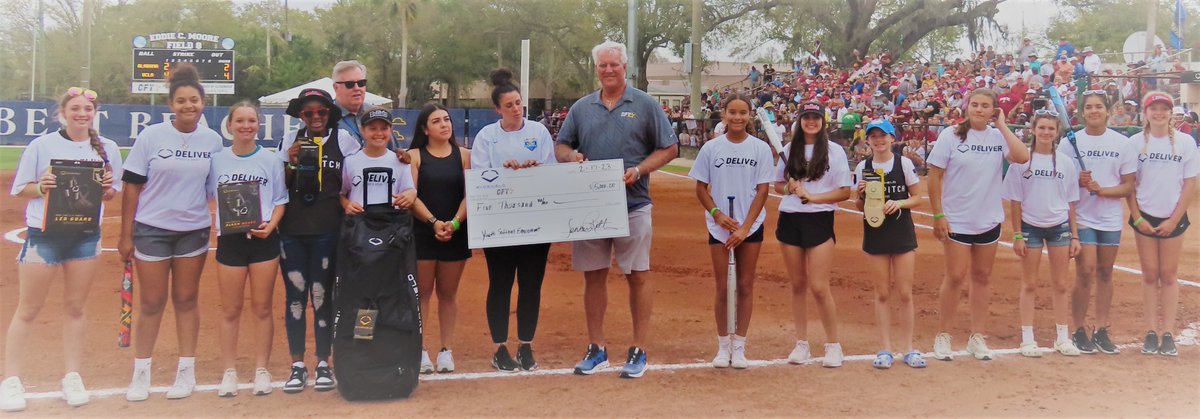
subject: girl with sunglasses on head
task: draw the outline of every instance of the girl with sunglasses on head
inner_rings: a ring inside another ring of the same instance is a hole
[[[990,296],[989,282],[1004,218],[1003,204],[1001,200],[1003,162],[1024,163],[1029,160],[1029,150],[1007,126],[1004,115],[997,106],[997,94],[990,89],[982,88],[972,91],[967,97],[967,114],[965,120],[941,132],[927,160],[929,170],[930,200],[935,220],[934,235],[944,246],[946,273],[939,291],[940,309],[939,330],[934,343],[934,358],[948,361],[952,359],[950,331],[954,324],[962,287],[968,285],[971,311],[971,333],[966,352],[981,360],[990,360],[993,356],[984,339]]]
[[[1084,128],[1075,133],[1075,143],[1069,141],[1060,143],[1060,154],[1078,163],[1082,162],[1077,182],[1079,200],[1075,207],[1081,251],[1076,257],[1076,278],[1072,292],[1072,323],[1075,327],[1072,340],[1081,353],[1090,354],[1098,351],[1107,354],[1116,354],[1121,352],[1109,336],[1110,313],[1113,295],[1113,269],[1121,240],[1123,203],[1122,199],[1132,194],[1138,165],[1136,144],[1122,134],[1107,127],[1111,105],[1103,91],[1086,91],[1079,102]],[[1095,288],[1095,326],[1090,337],[1085,328],[1087,313],[1093,287]]]
[[[1165,93],[1156,91],[1147,94],[1143,100],[1144,116],[1146,123],[1143,131],[1131,137],[1131,142],[1140,149],[1138,156],[1139,161],[1134,193],[1126,199],[1129,209],[1129,224],[1134,230],[1143,279],[1142,283],[1145,321],[1148,328],[1141,353],[1177,356],[1177,351],[1171,331],[1176,326],[1179,302],[1178,272],[1184,233],[1190,224],[1186,211],[1197,193],[1196,180],[1200,172],[1200,153],[1186,135],[1171,128],[1170,122],[1173,99]]]
[[[1036,110],[1032,123],[1032,153],[1028,162],[1010,165],[1004,180],[1003,198],[1009,200],[1014,233],[1014,253],[1022,259],[1023,270],[1019,301],[1019,310],[1022,340],[1020,351],[1025,357],[1041,357],[1041,351],[1034,338],[1033,325],[1036,287],[1043,246],[1049,255],[1056,337],[1053,348],[1064,356],[1079,356],[1080,351],[1068,336],[1068,269],[1069,259],[1080,251],[1074,208],[1079,198],[1078,177],[1074,160],[1059,153],[1058,144],[1061,128],[1058,114],[1054,111]]]
[[[458,146],[455,140],[453,123],[446,108],[436,104],[428,104],[423,107],[417,119],[414,136],[409,149],[417,195],[412,211],[415,221],[413,229],[417,252],[418,292],[423,319],[429,319],[431,301],[435,293],[439,302],[438,308],[441,349],[437,356],[436,371],[444,373],[454,372],[455,368],[451,348],[454,339],[457,316],[457,292],[466,261],[471,255],[466,235],[465,170],[471,167],[471,152]],[[432,373],[435,369],[427,351],[422,350],[421,373]]]
[[[827,341],[823,363],[825,367],[840,367],[843,361],[843,353],[838,337],[835,301],[830,290],[829,280],[835,242],[834,215],[838,203],[849,198],[853,184],[847,157],[841,147],[830,146],[823,106],[815,102],[802,104],[799,112],[800,126],[776,167],[774,189],[785,196],[779,206],[780,216],[775,237],[779,240],[792,287],[792,308],[797,342],[788,358],[790,363],[799,364],[807,362],[811,358],[807,334],[807,297],[810,292],[817,304]]]
[[[237,346],[246,285],[248,281],[251,292],[251,311],[253,318],[253,334],[256,338],[253,395],[263,395],[271,393],[271,375],[267,369],[270,358],[274,328],[272,314],[273,297],[278,270],[280,249],[277,229],[289,198],[284,177],[284,170],[277,157],[256,143],[260,127],[259,108],[249,101],[241,101],[229,107],[225,128],[233,135],[232,145],[213,156],[213,175],[208,186],[210,195],[218,199],[224,199],[219,193],[220,187],[231,182],[253,182],[258,190],[258,200],[246,204],[261,207],[261,218],[250,232],[233,234],[218,234],[216,260],[218,264],[219,286],[222,301],[221,348],[222,365],[225,369],[218,391],[218,397],[236,396],[239,384],[236,370]],[[221,225],[221,211],[216,211],[218,225]]]
[[[200,124],[206,96],[195,68],[187,64],[172,67],[169,83],[169,105],[174,115],[173,120],[149,126],[139,134],[125,162],[121,237],[118,247],[122,260],[135,259],[138,293],[137,326],[133,331],[135,353],[133,377],[125,398],[131,402],[148,399],[151,380],[151,360],[168,295],[174,306],[180,355],[174,384],[167,393],[168,400],[189,397],[195,386],[195,355],[199,331],[198,293],[200,277],[207,257],[211,222],[206,184],[211,173],[211,157],[222,149],[223,140],[217,132]]]
[[[539,318],[542,282],[544,277],[550,243],[497,247],[484,249],[488,269],[489,285],[486,303],[487,320],[492,340],[497,347],[491,365],[501,371],[514,372],[521,370],[532,371],[538,367],[533,355],[532,345]],[[547,164],[556,164],[553,138],[545,126],[526,119],[519,89],[513,82],[511,70],[502,68],[492,71],[490,77],[494,87],[491,97],[496,110],[501,116],[501,120],[484,127],[476,137],[471,154],[472,169],[491,168],[517,170]],[[514,360],[506,347],[509,329],[510,306],[514,276],[519,288],[516,317],[519,346]]]
[[[329,391],[336,386],[330,363],[333,323],[331,298],[336,269],[336,250],[343,212],[339,197],[342,187],[342,166],[345,157],[359,151],[360,145],[356,138],[337,126],[342,113],[325,90],[311,88],[302,90],[298,96],[289,102],[286,114],[301,119],[304,125],[300,129],[286,133],[276,154],[286,164],[285,175],[290,195],[279,226],[281,250],[280,266],[283,273],[286,300],[285,309],[285,326],[292,363],[290,375],[283,385],[284,393],[295,393],[305,390],[309,374],[304,361],[308,304],[311,299],[313,317],[312,322],[316,359],[314,390]],[[318,147],[314,155],[301,157],[301,144]]]
[[[28,337],[44,304],[55,278],[61,276],[64,282],[62,306],[65,313],[62,348],[66,373],[62,380],[63,399],[72,407],[88,403],[90,398],[80,377],[87,325],[84,308],[97,265],[96,259],[99,254],[100,230],[84,233],[64,233],[46,232],[45,208],[47,195],[57,192],[56,176],[50,173],[51,160],[103,161],[104,173],[101,183],[103,197],[92,197],[109,201],[121,187],[112,180],[122,172],[122,159],[116,143],[99,135],[93,128],[99,105],[96,92],[72,86],[61,98],[57,110],[60,129],[35,139],[26,146],[18,164],[11,192],[14,197],[28,198],[25,214],[26,238],[18,257],[18,275],[17,306],[6,335],[4,350],[4,372],[6,377],[0,384],[0,411],[19,411],[25,409],[24,389],[21,379],[23,357],[29,344]]]

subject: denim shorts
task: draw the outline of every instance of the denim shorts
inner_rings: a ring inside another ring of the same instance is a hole
[[[1056,226],[1043,228],[1034,226],[1022,221],[1021,226],[1021,234],[1025,237],[1027,248],[1040,248],[1044,246],[1055,247],[1069,246],[1071,239],[1070,224],[1066,223]]]
[[[49,265],[60,265],[66,262],[96,258],[100,251],[100,232],[78,235],[73,234],[55,235],[48,235],[38,228],[28,227],[26,234],[26,238],[21,250],[17,257],[18,263],[37,263]]]
[[[1082,245],[1119,246],[1121,239],[1121,231],[1107,231],[1094,229],[1080,225],[1078,229],[1078,235]]]

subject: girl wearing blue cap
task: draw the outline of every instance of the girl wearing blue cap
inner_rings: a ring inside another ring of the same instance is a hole
[[[906,349],[903,361],[912,368],[922,368],[927,365],[920,352],[913,348],[914,309],[912,301],[912,285],[917,244],[911,210],[920,204],[920,180],[916,172],[916,167],[910,159],[894,154],[895,128],[886,120],[874,120],[866,128],[867,142],[872,151],[872,157],[859,162],[855,170],[858,198],[855,203],[857,210],[864,211],[867,184],[863,175],[875,173],[884,186],[883,222],[874,227],[864,218],[863,249],[870,263],[875,283],[875,311],[883,349],[878,353],[873,365],[880,369],[890,368],[894,360],[890,336],[893,281],[900,312],[901,339]]]

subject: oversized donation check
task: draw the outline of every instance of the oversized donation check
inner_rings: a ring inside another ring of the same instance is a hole
[[[479,248],[622,237],[629,236],[627,204],[625,186],[622,180],[624,170],[622,160],[615,159],[550,165],[518,170],[503,169],[474,169],[466,171],[466,202],[468,214],[468,236],[470,248]]]

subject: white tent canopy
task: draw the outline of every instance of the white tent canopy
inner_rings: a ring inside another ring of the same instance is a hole
[[[326,91],[333,97],[333,80],[327,76],[280,92],[265,96],[259,98],[260,106],[269,107],[286,107],[289,101],[297,97],[302,90],[309,88],[317,88]],[[391,99],[367,92],[364,101],[367,106],[384,105],[393,102]]]

